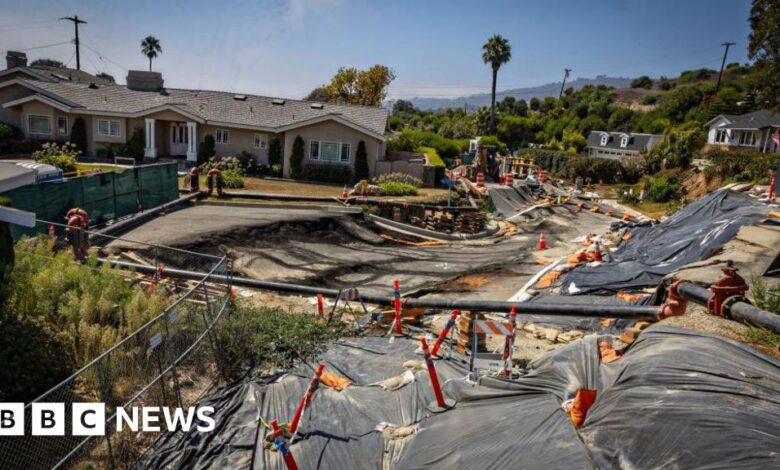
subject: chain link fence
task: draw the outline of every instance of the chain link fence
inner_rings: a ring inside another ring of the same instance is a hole
[[[132,407],[190,407],[219,380],[220,351],[216,331],[219,321],[229,310],[232,272],[230,260],[226,257],[213,256],[180,249],[157,246],[90,232],[91,243],[102,246],[103,254],[129,258],[132,262],[163,268],[160,274],[144,275],[127,270],[128,281],[143,289],[166,289],[174,301],[155,317],[53,388],[25,406],[24,436],[0,437],[0,469],[92,468],[128,468],[160,433],[131,431],[125,424],[123,431],[117,432],[116,410],[121,407],[132,417]],[[65,436],[32,436],[31,403],[65,403]],[[71,434],[72,403],[105,403],[105,436],[75,436]],[[202,278],[195,280],[166,279],[164,268],[167,264],[177,268],[205,273]],[[56,243],[61,243],[64,227],[55,223]],[[227,276],[227,282],[210,282],[213,275]],[[160,413],[160,426],[166,428],[164,417]]]

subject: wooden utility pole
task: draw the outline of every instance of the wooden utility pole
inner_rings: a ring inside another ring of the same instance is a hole
[[[79,24],[86,24],[87,22],[79,19],[78,15],[74,15],[74,17],[64,17],[59,20],[66,20],[74,22],[75,32],[75,37],[76,59],[76,65],[77,70],[80,70],[80,58],[79,35]]]
[[[733,42],[726,42],[721,45],[726,47],[725,48],[721,66],[716,87],[716,95],[719,90],[721,83],[724,67],[727,59],[727,55],[730,47],[736,44]]]
[[[570,72],[573,70],[571,69],[565,68],[564,71],[564,76],[563,80],[559,94],[559,101],[562,97],[562,93],[563,94],[566,81],[566,80],[569,76]]]

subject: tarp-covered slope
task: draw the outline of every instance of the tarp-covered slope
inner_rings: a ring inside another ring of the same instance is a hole
[[[768,207],[743,194],[726,189],[721,189],[684,208],[662,223],[633,229],[631,238],[612,253],[609,261],[597,266],[581,266],[571,271],[563,281],[561,292],[565,294],[578,294],[591,292],[606,293],[656,286],[661,282],[664,276],[688,264],[707,258],[735,236],[742,226],[754,224],[768,216]]]
[[[424,407],[433,397],[425,370],[416,372],[416,382],[392,393],[367,385],[404,371],[403,361],[415,357],[416,341],[400,340],[390,345],[385,337],[352,339],[350,345],[333,345],[323,357],[329,367],[357,382],[342,392],[321,387],[304,421],[308,436],[290,447],[301,469],[542,468],[780,468],[780,362],[741,344],[726,339],[660,325],[644,331],[624,356],[611,364],[601,364],[595,334],[532,361],[527,375],[513,382],[487,378],[479,387],[463,381],[464,371],[457,361],[436,361],[447,394],[459,400],[454,410],[431,416]],[[217,429],[210,434],[169,434],[136,467],[141,468],[285,468],[278,453],[265,449],[262,442],[267,430],[256,425],[257,410],[264,419],[289,420],[309,380],[303,375],[291,374],[279,380],[257,379],[227,387],[203,402],[216,407]],[[597,389],[597,398],[580,430],[575,429],[560,404],[581,388]],[[382,421],[418,429],[414,435],[398,440],[388,440],[373,428]]]

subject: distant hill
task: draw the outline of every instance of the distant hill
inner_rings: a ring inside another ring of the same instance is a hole
[[[432,110],[461,107],[467,103],[470,111],[485,105],[490,106],[491,93],[483,93],[454,98],[435,98],[417,97],[410,100],[416,108],[423,110]],[[560,91],[561,81],[533,87],[521,88],[498,91],[496,95],[497,102],[507,96],[513,96],[518,99],[530,100],[532,98],[557,97]],[[587,85],[604,85],[620,89],[630,87],[631,78],[599,76],[595,78],[579,78],[567,82],[566,87],[573,87],[576,91]]]

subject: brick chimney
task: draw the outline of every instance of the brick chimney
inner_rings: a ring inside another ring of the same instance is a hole
[[[7,69],[11,69],[17,67],[27,67],[27,58],[26,53],[22,52],[14,51],[7,51],[6,59],[7,63]]]
[[[161,73],[155,72],[129,70],[126,79],[128,89],[143,91],[161,91],[164,87],[164,82]]]

